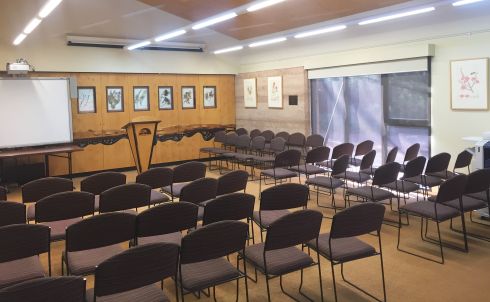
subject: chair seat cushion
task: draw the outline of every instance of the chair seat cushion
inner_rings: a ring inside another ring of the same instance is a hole
[[[275,158],[274,156],[253,156],[251,159],[258,162],[274,162]]]
[[[313,262],[312,258],[306,253],[305,253],[296,247],[290,247],[288,248],[266,251],[266,259],[267,271],[269,275],[280,275],[295,271],[310,266]],[[262,271],[265,271],[263,255],[264,250],[264,243],[260,243],[245,248],[245,258]]]
[[[465,196],[467,196],[484,201],[486,201],[487,203],[488,199],[487,201],[487,196],[486,191],[482,191],[482,192],[468,194]]]
[[[407,212],[421,216],[430,218],[439,222],[447,220],[451,218],[457,217],[461,214],[457,209],[441,204],[428,201],[419,201],[405,205],[400,208],[403,212]],[[436,216],[434,204],[437,208],[437,218]]]
[[[421,175],[412,177],[406,178],[404,178],[404,180],[410,182],[418,184],[429,187],[435,187],[440,185],[443,181],[442,179],[437,177],[425,175]]]
[[[61,221],[44,222],[40,223],[40,224],[48,226],[51,228],[51,241],[64,240],[65,238],[65,232],[67,227],[82,220],[82,218],[72,218],[74,219],[60,220]]]
[[[438,178],[444,179],[448,179],[452,177],[454,177],[454,173],[449,171],[438,171],[440,172],[427,173],[427,175],[432,176]]]
[[[270,210],[272,211],[267,210],[267,211],[254,211],[253,216],[253,221],[257,223],[260,227],[266,228],[275,221],[280,218],[290,213],[290,211],[286,210]]]
[[[170,186],[166,186],[162,188],[163,191],[174,196],[175,197],[180,197],[180,194],[183,187],[188,184],[188,182],[184,182],[182,183],[175,183]],[[171,191],[171,187],[172,185],[172,189]],[[173,191],[173,195],[172,193]]]
[[[346,171],[345,174],[345,179],[349,180],[354,182],[363,183],[371,179],[371,176],[368,174],[363,173],[359,172],[350,171]]]
[[[69,272],[74,275],[82,275],[89,274],[94,272],[96,266],[107,259],[119,253],[123,250],[120,244],[111,245],[103,247],[87,250],[72,252],[67,253]]]
[[[358,158],[350,158],[349,163],[353,166],[360,166],[362,161],[362,159]]]
[[[326,170],[318,166],[309,164],[307,165],[301,165],[298,167],[294,167],[290,168],[290,170],[298,172],[302,174],[308,175],[323,174],[327,172]]]
[[[396,182],[393,182],[383,186],[383,187],[400,192],[405,193],[415,192],[415,191],[419,190],[419,185],[412,182],[409,182],[401,180],[397,180]]]
[[[467,196],[463,196],[462,200],[463,212],[467,212],[489,207],[487,203],[481,200],[473,198]],[[459,210],[460,206],[459,199],[455,199],[444,203],[443,204]]]
[[[333,165],[333,162],[336,160],[329,160],[327,161],[316,163],[320,166],[324,167],[328,169],[332,169]]]
[[[281,179],[295,177],[298,175],[297,173],[287,169],[283,168],[274,168],[276,169],[271,169],[263,170],[261,173],[261,175],[263,175],[277,179]]]
[[[230,152],[229,151],[221,148],[213,147],[203,147],[205,148],[200,148],[200,152],[206,153],[219,154],[226,152]]]
[[[138,237],[138,245],[140,245],[152,243],[170,243],[177,244],[179,247],[181,244],[182,236],[181,232],[176,232],[172,233],[164,234],[159,235],[142,237]]]
[[[149,302],[166,302],[170,301],[164,293],[158,286],[153,284],[128,291],[110,295],[97,297],[96,301],[103,302],[132,302],[136,301]],[[86,295],[86,300],[90,302],[94,301],[93,299],[94,293],[94,289],[92,288],[87,290]]]
[[[306,179],[305,184],[309,185],[313,185],[325,188],[333,189],[338,188],[344,185],[344,181],[341,180],[336,178],[323,176],[315,176],[317,177]]]
[[[316,245],[316,240],[311,240],[307,245],[315,250],[316,250],[325,257],[330,260],[335,261],[344,262],[363,258],[371,256],[375,254],[376,252],[375,248],[368,244],[362,241],[355,237],[342,238],[332,239],[331,245],[333,250],[331,252],[329,248],[330,233],[320,234],[318,241],[318,248]]]
[[[346,193],[348,195],[358,196],[359,197],[368,199],[374,201],[379,201],[388,199],[396,197],[392,192],[382,189],[376,187],[366,186],[362,186],[364,187],[353,188],[349,188]]]
[[[199,262],[187,264],[182,264],[182,284],[185,289],[189,291],[194,291],[212,286],[239,277],[239,273],[234,265],[233,265],[223,257],[215,259]]]
[[[32,279],[45,277],[45,273],[38,256],[29,257],[6,262],[0,263],[0,287],[6,287],[13,284]]]
[[[170,200],[168,196],[167,195],[162,193],[155,190],[151,190],[150,203],[151,204],[158,204],[162,203],[167,202]]]

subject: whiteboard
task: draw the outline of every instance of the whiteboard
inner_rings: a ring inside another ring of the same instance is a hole
[[[8,148],[66,143],[72,142],[73,138],[72,132],[71,105],[69,90],[69,82],[68,78],[0,78],[0,148]]]

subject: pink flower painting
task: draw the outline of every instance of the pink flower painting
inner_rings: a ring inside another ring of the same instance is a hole
[[[467,74],[466,75],[462,68],[461,67],[460,72],[460,77],[459,81],[460,87],[460,92],[461,92],[459,96],[463,99],[466,98],[474,97],[477,93],[478,90],[477,87],[480,83],[479,75],[478,72],[471,72]]]

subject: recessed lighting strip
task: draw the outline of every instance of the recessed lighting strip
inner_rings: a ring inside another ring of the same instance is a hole
[[[343,30],[347,28],[347,26],[345,25],[337,25],[339,26],[334,26],[320,29],[309,31],[301,33],[295,35],[294,38],[302,38],[309,37],[326,33],[328,33]]]
[[[196,24],[197,25],[192,26],[192,29],[195,30],[201,29],[215,24],[229,20],[238,16],[237,13],[233,12],[213,18]]]
[[[131,45],[127,47],[128,50],[132,50],[143,47],[147,46],[151,44],[151,41],[147,40],[142,42],[141,42]]]
[[[267,7],[286,1],[284,0],[267,0],[256,4],[252,5],[249,7],[247,9],[248,12],[253,12]]]
[[[396,19],[421,14],[430,12],[435,10],[435,8],[433,7],[425,7],[427,8],[423,8],[415,10],[404,12],[399,13],[385,16],[366,20],[358,23],[360,25],[366,25]]]
[[[277,43],[282,42],[287,40],[287,38],[285,37],[278,37],[280,38],[276,38],[262,41],[256,42],[249,44],[249,47],[253,48],[256,47],[268,45]]]
[[[458,6],[461,6],[469,4],[471,4],[484,1],[485,0],[460,0],[462,1],[457,1],[451,4],[456,7]]]
[[[231,52],[241,50],[243,49],[243,46],[236,46],[234,47],[233,47],[222,49],[215,51],[214,50],[214,54],[219,54]]]

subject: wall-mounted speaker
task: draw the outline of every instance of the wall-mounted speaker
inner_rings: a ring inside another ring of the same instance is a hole
[[[290,107],[292,105],[298,105],[298,96],[296,95],[290,95],[289,98],[289,103]]]

